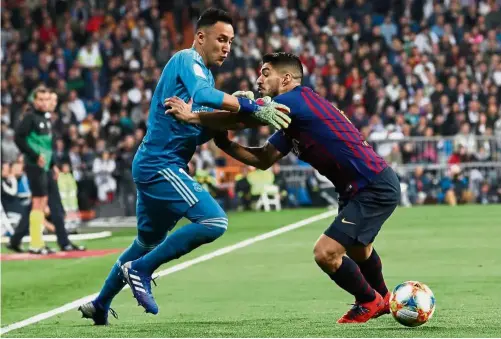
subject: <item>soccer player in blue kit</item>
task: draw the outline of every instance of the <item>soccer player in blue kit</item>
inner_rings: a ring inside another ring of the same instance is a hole
[[[314,247],[314,258],[319,267],[339,286],[355,297],[355,304],[337,323],[362,323],[389,312],[389,293],[383,277],[381,261],[372,244],[383,224],[391,215],[400,201],[400,185],[396,174],[363,138],[359,131],[343,113],[308,87],[300,86],[303,75],[301,62],[297,56],[285,52],[264,55],[260,78],[256,81],[265,103],[272,101],[283,104],[290,108],[291,125],[273,134],[263,147],[245,147],[229,140],[226,131],[215,137],[216,144],[229,155],[246,164],[265,170],[291,151],[332,181],[339,195],[340,204],[339,213],[334,221],[320,237]],[[171,107],[169,113],[186,122],[204,125],[210,120],[223,120],[224,114],[209,115],[205,113],[192,114],[189,106],[177,98],[171,98],[167,100]]]
[[[147,132],[135,156],[132,167],[133,177],[137,187],[137,236],[129,248],[124,251],[116,262],[96,299],[79,307],[83,317],[92,319],[96,325],[107,325],[109,310],[116,318],[116,314],[110,307],[111,301],[128,282],[134,297],[147,313],[158,314],[158,308],[151,291],[152,274],[162,264],[182,256],[202,245],[214,241],[226,231],[228,223],[226,214],[210,194],[189,176],[186,171],[197,146],[209,141],[213,136],[211,129],[179,122],[173,116],[165,114],[164,99],[174,96],[193,103],[193,109],[200,111],[210,111],[215,108],[238,113],[231,116],[239,118],[226,125],[217,125],[233,128],[240,119],[251,125],[270,124],[278,128],[287,127],[290,120],[285,106],[279,105],[264,107],[247,98],[228,95],[214,88],[214,79],[208,67],[221,65],[229,54],[234,35],[231,17],[224,11],[217,9],[207,9],[197,21],[196,34],[192,48],[180,51],[173,56],[164,69],[151,101]],[[168,235],[183,216],[192,222],[180,228]]]

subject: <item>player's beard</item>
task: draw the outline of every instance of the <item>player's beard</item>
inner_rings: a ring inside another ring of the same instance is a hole
[[[266,89],[262,87],[261,86],[260,93],[262,97],[268,96],[272,98],[279,95],[279,85],[280,81],[281,80],[277,79],[276,84],[274,84],[270,86]]]
[[[278,90],[274,91],[273,91],[269,93],[269,95],[272,99],[273,98],[279,95],[280,94]]]

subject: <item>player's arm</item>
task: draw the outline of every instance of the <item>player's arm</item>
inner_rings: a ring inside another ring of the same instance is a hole
[[[180,61],[180,77],[183,83],[186,87],[191,97],[195,103],[213,108],[241,114],[251,116],[265,123],[272,125],[277,128],[287,128],[290,122],[290,118],[288,116],[272,106],[260,106],[255,101],[245,97],[238,97],[227,94],[212,87],[203,70],[201,62],[186,55]],[[227,118],[231,116],[228,113]]]
[[[247,128],[254,128],[265,125],[264,123],[259,121],[255,119],[250,116],[237,114],[231,112],[225,111],[217,111],[215,112],[201,112],[197,114],[193,114],[192,121],[191,123],[200,125],[216,130],[224,131],[229,130],[241,130]]]
[[[241,108],[239,102],[240,98],[235,97],[216,89],[212,86],[203,70],[203,65],[200,61],[188,54],[181,56],[179,67],[179,74],[182,81],[188,91],[190,96],[195,103],[213,108],[234,112],[239,112]]]
[[[22,153],[24,154],[34,162],[38,162],[37,161],[39,157],[39,154],[28,145],[27,139],[28,135],[32,132],[32,114],[26,114],[21,121],[17,127],[15,131],[15,137],[14,141]]]
[[[245,164],[256,167],[260,169],[265,170],[272,166],[277,161],[287,154],[286,149],[280,150],[276,148],[272,140],[273,137],[262,146],[260,147],[247,147],[239,144],[228,139],[227,134],[223,132],[217,134],[214,139],[217,146],[230,156]]]
[[[165,101],[165,104],[170,107],[166,112],[166,114],[172,114],[176,119],[188,123],[201,125],[211,129],[220,131],[229,130],[237,130],[262,126],[263,124],[250,116],[238,114],[226,111],[201,112],[195,113],[191,112],[193,99],[186,103],[181,99],[177,97],[172,97]]]

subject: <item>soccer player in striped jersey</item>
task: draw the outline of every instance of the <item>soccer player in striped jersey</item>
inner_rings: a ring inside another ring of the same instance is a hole
[[[278,131],[262,147],[245,147],[229,140],[225,132],[215,138],[217,145],[231,156],[246,164],[265,170],[291,151],[304,161],[309,163],[322,174],[331,180],[339,194],[339,214],[314,245],[314,258],[319,267],[339,286],[355,297],[355,305],[337,321],[341,323],[360,323],[389,312],[389,293],[382,274],[381,260],[372,245],[384,222],[390,217],[400,200],[400,183],[395,173],[364,139],[360,133],[343,112],[309,88],[301,85],[303,75],[301,62],[296,55],[285,53],[275,53],[264,56],[260,76],[257,81],[260,94],[290,108],[291,123],[288,128]],[[201,112],[195,116],[190,112],[190,107],[174,97],[168,101],[172,108],[169,112],[181,120],[201,125],[210,119],[218,119],[217,114],[212,116]]]

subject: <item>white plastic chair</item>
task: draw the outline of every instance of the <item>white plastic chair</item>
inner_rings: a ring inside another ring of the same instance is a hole
[[[259,211],[262,207],[268,213],[273,205],[277,211],[281,211],[281,207],[279,187],[275,185],[264,185],[261,195],[256,203],[255,209]]]

